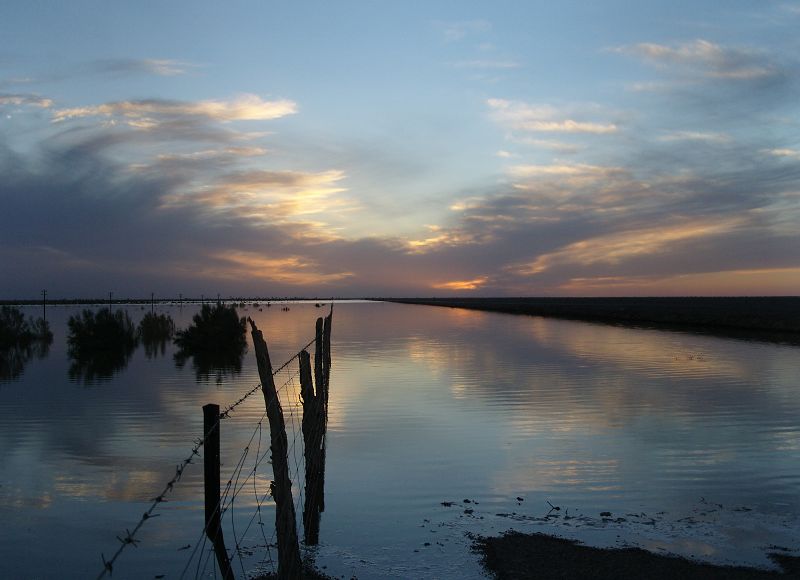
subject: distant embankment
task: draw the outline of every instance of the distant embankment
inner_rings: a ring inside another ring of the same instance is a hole
[[[800,341],[800,297],[654,297],[648,298],[400,298],[384,299],[392,302],[441,306],[516,314],[521,314],[630,325],[680,328],[694,330],[710,330],[726,333],[778,333],[793,341]]]

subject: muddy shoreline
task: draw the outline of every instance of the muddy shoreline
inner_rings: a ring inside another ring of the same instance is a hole
[[[656,554],[639,548],[596,548],[583,545],[575,541],[538,533],[530,534],[508,532],[500,536],[475,538],[473,547],[482,557],[483,564],[498,580],[532,578],[543,580],[590,578],[600,580],[637,580],[643,578],[654,580],[669,580],[679,578],[687,580],[713,580],[717,579],[744,580],[754,580],[788,578],[800,578],[800,557],[775,552],[769,555],[782,571],[763,570],[749,567],[716,565],[674,556]]]
[[[800,297],[655,297],[651,298],[385,298],[381,300],[399,303],[426,305],[548,317],[640,327],[679,330],[712,334],[738,338],[800,344]]]

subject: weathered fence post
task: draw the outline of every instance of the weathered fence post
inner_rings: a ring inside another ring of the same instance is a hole
[[[317,342],[317,349],[323,352],[323,362],[322,381],[321,386],[317,386],[317,391],[320,398],[320,404],[323,417],[323,426],[322,445],[320,455],[319,511],[324,513],[325,507],[324,486],[326,467],[327,430],[328,414],[329,384],[331,360],[331,332],[333,308],[332,302],[330,313],[324,320],[322,338],[321,344]]]
[[[234,578],[225,546],[221,525],[220,508],[220,447],[219,406],[215,404],[203,405],[205,446],[204,457],[205,517],[206,533],[212,543],[221,574],[225,580],[233,580]]]
[[[303,411],[302,429],[304,438],[306,479],[305,486],[305,502],[303,514],[304,530],[304,540],[307,545],[316,545],[319,541],[320,514],[325,510],[324,485],[325,481],[326,439],[330,358],[330,342],[332,311],[330,315],[325,318],[320,317],[316,321],[315,350],[313,380],[309,353],[304,350],[299,354],[299,365]]]
[[[325,424],[323,398],[318,385],[316,394],[314,387],[309,353],[304,350],[299,353],[299,370],[303,408],[302,430],[304,439],[305,477],[305,503],[303,512],[304,532],[304,540],[307,545],[316,545],[319,541],[320,509],[324,491],[322,452]]]
[[[316,393],[322,396],[323,392],[322,386],[324,383],[324,348],[323,344],[324,330],[324,319],[320,317],[316,319],[315,336],[314,374],[314,380],[316,387]]]
[[[271,494],[276,504],[276,528],[278,547],[278,578],[293,580],[300,578],[302,568],[296,528],[296,518],[291,488],[288,463],[288,443],[283,415],[272,374],[272,368],[267,346],[262,333],[250,318],[251,332],[270,427],[271,451],[274,481],[271,486]]]
[[[330,371],[331,363],[331,333],[333,309],[333,303],[331,303],[331,307],[329,315],[325,319],[323,333],[323,342],[322,346],[324,354],[323,363],[323,387],[325,407],[325,417],[327,423],[327,415],[329,388]]]

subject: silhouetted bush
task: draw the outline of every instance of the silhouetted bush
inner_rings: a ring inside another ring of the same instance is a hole
[[[90,383],[96,380],[107,380],[117,371],[123,369],[127,364],[137,345],[136,329],[126,311],[118,310],[114,312],[107,308],[97,311],[85,310],[78,316],[72,316],[68,321],[68,352],[72,362],[69,372],[70,378]]]
[[[165,314],[159,314],[149,313],[144,316],[139,325],[138,334],[144,347],[146,356],[152,358],[159,354],[164,355],[166,350],[166,343],[172,338],[175,331],[175,324],[171,317]]]
[[[0,349],[28,345],[35,341],[44,341],[51,342],[53,337],[47,322],[41,318],[35,320],[31,318],[26,319],[20,309],[3,305],[0,309]]]
[[[14,380],[21,375],[27,363],[34,357],[43,358],[48,354],[53,335],[47,322],[43,318],[35,319],[30,318],[26,319],[18,308],[3,306],[0,310],[0,381]]]
[[[246,328],[245,317],[239,318],[235,306],[227,306],[219,303],[214,306],[203,305],[200,312],[193,317],[193,324],[185,330],[178,331],[174,341],[180,350],[174,356],[177,366],[182,368],[188,359],[192,357],[197,379],[208,378],[214,373],[218,384],[226,374],[240,374],[242,361],[247,345],[245,336]]]

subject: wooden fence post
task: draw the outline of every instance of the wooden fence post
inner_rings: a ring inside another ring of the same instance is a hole
[[[327,416],[331,359],[331,333],[333,309],[333,303],[331,303],[331,309],[329,314],[325,319],[323,333],[323,342],[322,346],[324,354],[323,357],[323,387],[325,407],[325,417],[327,423]]]
[[[332,302],[330,313],[325,319],[323,325],[322,341],[317,343],[317,349],[322,351],[322,357],[323,361],[322,368],[322,382],[317,386],[323,422],[322,435],[322,445],[320,453],[319,481],[319,512],[325,512],[325,499],[324,490],[325,484],[326,462],[329,386],[331,359],[331,332],[333,308]]]
[[[299,353],[299,370],[303,408],[302,428],[304,441],[305,477],[305,503],[303,512],[304,532],[304,540],[306,545],[315,545],[319,543],[319,531],[321,507],[324,492],[323,488],[324,484],[322,454],[325,423],[322,393],[318,385],[316,394],[314,387],[309,353],[304,350]]]
[[[301,578],[302,567],[296,528],[296,518],[291,488],[288,463],[288,443],[283,415],[272,374],[272,368],[267,346],[262,333],[250,318],[251,332],[270,427],[271,451],[274,481],[271,486],[271,492],[276,504],[276,528],[279,560],[277,575],[280,580],[295,580]]]
[[[322,386],[324,382],[324,351],[323,347],[324,327],[324,319],[320,317],[316,319],[315,336],[314,374],[314,382],[316,386],[316,392],[320,395],[323,393]]]
[[[219,406],[215,404],[208,404],[203,406],[204,424],[204,477],[205,499],[205,517],[206,533],[213,545],[220,572],[225,580],[235,580],[225,546],[221,525],[220,508],[220,447]]]

